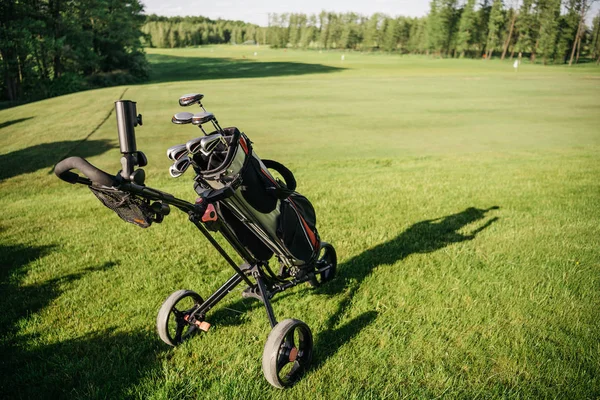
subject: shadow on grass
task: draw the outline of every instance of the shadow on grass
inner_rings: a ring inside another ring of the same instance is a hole
[[[369,249],[338,266],[338,274],[334,280],[317,289],[317,293],[332,295],[345,291],[345,295],[338,305],[337,310],[330,316],[325,324],[326,330],[318,334],[316,340],[315,364],[314,369],[318,369],[327,359],[336,353],[338,348],[358,334],[362,329],[375,320],[377,315],[375,311],[366,312],[341,326],[336,327],[346,313],[354,297],[358,291],[363,281],[379,266],[393,264],[413,254],[433,252],[452,244],[474,239],[476,235],[496,221],[499,217],[493,217],[466,235],[458,231],[470,224],[483,220],[488,212],[500,208],[496,206],[487,209],[481,209],[470,207],[461,212],[436,219],[425,220],[414,224],[406,230],[393,239]]]
[[[333,67],[324,65],[293,62],[260,62],[247,59],[188,57],[175,56],[159,54],[147,54],[151,67],[151,83],[193,80],[248,78],[254,78],[295,75],[327,73],[340,71],[344,68]]]
[[[34,285],[22,285],[29,263],[54,251],[52,246],[32,247],[20,245],[0,246],[0,274],[2,294],[0,301],[3,312],[0,316],[1,331],[0,341],[2,356],[0,360],[0,398],[38,398],[42,392],[44,397],[107,398],[135,397],[135,386],[142,378],[158,371],[165,348],[151,331],[119,333],[108,330],[56,343],[40,344],[35,336],[19,333],[30,319],[61,295],[64,285],[78,280],[89,273],[106,271],[113,267],[114,263],[108,263]],[[368,311],[340,325],[341,321],[364,280],[379,266],[392,264],[413,254],[433,252],[451,244],[470,240],[496,221],[497,216],[484,221],[489,211],[499,208],[480,209],[471,207],[459,213],[416,223],[390,241],[380,244],[341,264],[337,278],[318,289],[316,293],[333,294],[345,293],[336,310],[325,323],[326,328],[316,335],[313,372],[317,370],[336,354],[341,346],[350,341],[377,318],[376,311]],[[211,317],[217,317],[215,322],[234,325],[240,322],[239,313],[233,315],[225,309],[216,311]],[[459,233],[466,226],[478,222],[483,222],[469,233]],[[247,310],[261,305],[255,302],[239,302]],[[224,317],[224,321],[217,321],[219,317]]]
[[[0,129],[2,129],[11,125],[26,121],[35,118],[33,117],[25,117],[27,118],[22,118],[6,121],[2,123],[0,123]]]
[[[159,343],[150,333],[115,333],[109,330],[50,344],[43,343],[35,336],[24,333],[24,328],[33,318],[62,294],[65,285],[76,281],[91,273],[99,273],[110,270],[116,263],[108,262],[98,266],[87,268],[79,272],[48,280],[40,284],[26,285],[22,282],[29,270],[29,263],[54,251],[54,246],[0,245],[0,268],[0,306],[3,311],[0,316],[0,398],[121,398],[133,395],[129,391],[145,374],[158,367]]]
[[[479,233],[499,219],[494,216],[483,223],[488,213],[499,208],[495,206],[485,209],[470,207],[461,212],[443,217],[422,221],[414,224],[393,239],[369,249],[338,266],[338,274],[334,280],[316,289],[317,293],[331,295],[346,292],[337,309],[325,323],[326,329],[318,333],[315,338],[315,349],[312,370],[317,370],[346,343],[356,336],[378,316],[376,311],[368,311],[339,326],[340,321],[347,311],[362,282],[379,266],[393,264],[413,254],[433,252],[452,244],[472,240]],[[241,299],[225,307],[215,310],[208,315],[208,320],[220,325],[237,325],[244,322],[244,316],[247,311],[263,306],[261,302],[251,299]],[[458,232],[468,225],[477,222],[483,222],[480,226],[465,234]],[[303,292],[275,296],[272,301],[274,305],[278,300],[291,295],[301,296]]]
[[[8,179],[22,174],[34,172],[38,170],[46,168],[50,169],[63,157],[76,149],[78,156],[86,158],[102,154],[115,146],[108,140],[88,140],[86,141],[63,141],[41,144],[22,149],[9,153],[0,155],[0,180]]]

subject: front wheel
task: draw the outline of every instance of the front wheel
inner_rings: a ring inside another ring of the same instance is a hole
[[[198,307],[204,302],[200,295],[193,291],[189,290],[180,290],[171,294],[162,305],[157,316],[157,330],[161,339],[167,344],[171,346],[176,346],[182,343],[196,333],[198,329],[203,329],[207,323],[203,321],[203,316],[194,315]]]
[[[294,319],[287,319],[275,325],[270,333],[264,348],[262,360],[262,365],[263,373],[267,381],[275,387],[280,388],[290,387],[301,378],[308,369],[312,359],[313,345],[313,341],[312,334],[308,326],[304,322]]]

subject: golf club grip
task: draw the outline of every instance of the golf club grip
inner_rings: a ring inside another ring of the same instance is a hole
[[[73,169],[77,169],[81,172],[94,183],[109,187],[114,186],[114,177],[97,168],[81,157],[70,157],[61,161],[55,166],[54,171],[57,177],[69,183],[74,184],[80,182],[80,178],[78,174],[69,171]]]

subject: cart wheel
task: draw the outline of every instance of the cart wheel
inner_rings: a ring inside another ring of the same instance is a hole
[[[317,282],[317,285],[311,284],[313,286],[317,286],[333,279],[335,275],[337,267],[337,257],[336,252],[334,248],[331,244],[325,242],[321,242],[321,255],[316,263],[316,268],[320,269],[326,266],[331,266],[321,273]]]
[[[157,316],[157,328],[160,338],[167,344],[171,346],[176,346],[188,339],[198,330],[197,324],[203,321],[203,316],[191,315],[197,306],[203,303],[201,296],[195,292],[190,290],[180,290],[171,294],[162,305]]]
[[[312,358],[313,344],[312,334],[309,328],[304,322],[294,319],[286,319],[275,326],[270,333],[264,348],[262,360],[262,367],[264,376],[270,384],[278,388],[283,388],[291,386],[302,377],[309,367]]]

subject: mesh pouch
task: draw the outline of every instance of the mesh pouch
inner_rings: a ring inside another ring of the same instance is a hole
[[[155,213],[151,208],[148,202],[129,193],[114,189],[102,188],[91,186],[89,188],[100,201],[107,207],[115,212],[123,220],[141,227],[146,228],[150,226],[154,218]]]

